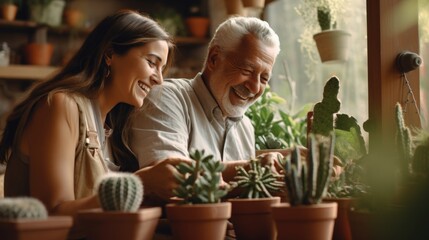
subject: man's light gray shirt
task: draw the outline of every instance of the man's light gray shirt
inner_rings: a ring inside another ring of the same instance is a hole
[[[166,79],[162,85],[154,87],[145,101],[143,110],[134,119],[130,137],[132,150],[136,154],[141,168],[158,161],[171,157],[189,157],[189,153],[195,149],[204,150],[208,154],[212,154],[215,159],[226,161],[249,159],[254,156],[255,148],[254,130],[250,120],[245,116],[233,119],[229,118],[224,120],[219,106],[205,85],[199,73],[194,79]]]

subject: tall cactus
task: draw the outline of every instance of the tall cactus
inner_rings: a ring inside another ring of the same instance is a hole
[[[401,168],[400,168],[402,172],[404,177],[410,176],[411,171],[410,168],[412,156],[412,149],[413,147],[411,133],[409,128],[405,124],[402,108],[400,104],[401,103],[397,103],[395,107],[396,113],[396,141],[399,153],[400,159]]]
[[[247,198],[251,199],[256,198],[272,197],[271,193],[278,191],[284,186],[282,182],[277,180],[281,176],[273,173],[270,166],[262,166],[261,162],[257,159],[250,159],[249,162],[249,170],[247,170],[242,166],[236,167],[237,173],[234,179],[235,181],[230,183],[231,186],[243,189],[242,193],[240,197],[243,198]]]
[[[291,205],[299,205],[304,204],[306,205],[319,203],[326,194],[329,178],[331,174],[333,163],[334,142],[335,136],[333,132],[328,137],[311,134],[309,136],[309,150],[307,160],[302,160],[299,148],[294,148],[291,155],[284,158],[285,179],[286,187],[289,194]]]
[[[314,113],[313,118],[312,131],[314,134],[318,134],[326,136],[329,136],[333,130],[334,126],[334,114],[340,110],[341,103],[337,98],[339,90],[339,79],[333,75],[327,82],[324,87],[323,97],[322,101],[317,103],[314,107]]]
[[[43,219],[47,218],[48,214],[46,209],[44,205],[37,199],[29,197],[17,197],[15,198],[6,198],[0,199],[0,219],[8,220],[23,219]]]
[[[99,184],[98,190],[98,194],[101,205],[104,211],[123,211],[132,212],[137,211],[143,199],[143,186],[141,180],[136,176],[132,174],[128,173],[111,173],[102,178]]]

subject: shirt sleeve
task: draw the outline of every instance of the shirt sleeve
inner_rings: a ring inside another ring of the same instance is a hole
[[[132,125],[130,139],[132,151],[136,154],[139,162],[140,168],[150,165],[157,161],[163,160],[169,157],[188,157],[187,144],[188,146],[188,126],[186,120],[186,104],[183,103],[184,100],[179,92],[173,88],[169,88],[164,86],[156,86],[151,90],[150,94],[145,100],[144,108],[134,117]]]

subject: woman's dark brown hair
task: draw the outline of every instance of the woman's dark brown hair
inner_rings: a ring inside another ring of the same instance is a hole
[[[156,40],[165,40],[169,46],[169,55],[167,61],[167,66],[171,64],[171,57],[174,46],[171,36],[153,20],[135,11],[129,10],[121,10],[101,21],[88,36],[79,50],[63,69],[48,81],[42,82],[35,86],[24,100],[16,106],[8,117],[0,144],[0,163],[7,163],[11,153],[18,150],[19,143],[25,127],[32,114],[32,110],[39,100],[47,97],[48,103],[53,93],[62,92],[80,94],[92,99],[96,98],[108,80],[106,76],[108,68],[104,58],[107,53],[112,52],[119,55],[126,54],[131,48],[141,46]],[[138,162],[135,155],[130,149],[128,141],[129,119],[130,114],[136,109],[132,106],[121,102],[113,108],[106,117],[106,121],[113,130],[109,141],[115,163],[119,165],[121,170],[131,172],[138,169]]]

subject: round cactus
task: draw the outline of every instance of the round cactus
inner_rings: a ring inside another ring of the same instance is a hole
[[[132,174],[128,173],[111,173],[102,178],[99,184],[98,191],[99,199],[103,210],[108,211],[123,211],[132,212],[137,211],[143,199],[143,186],[141,180],[136,176]]]
[[[21,219],[43,219],[47,218],[48,214],[46,209],[44,205],[37,199],[29,197],[17,197],[15,198],[6,198],[0,199],[0,219],[8,220]]]

